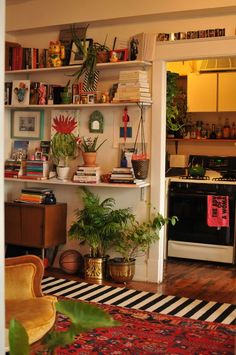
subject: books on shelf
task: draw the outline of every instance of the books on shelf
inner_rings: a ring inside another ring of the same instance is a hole
[[[156,37],[157,37],[156,33],[149,33],[141,32],[131,37],[130,40],[135,40],[137,44],[137,58],[135,59],[142,61],[152,61],[154,60],[156,44]]]
[[[76,171],[73,177],[73,181],[79,183],[100,183],[101,169],[100,167],[91,167],[79,166]]]
[[[26,160],[25,163],[25,167],[23,176],[21,176],[21,178],[38,179],[39,179],[43,180],[48,179],[49,173],[49,163],[48,161],[38,160]]]
[[[23,161],[19,161],[14,159],[7,159],[5,162],[4,173],[4,177],[11,178],[18,178],[22,171],[22,169]]]
[[[110,182],[113,183],[134,183],[134,179],[133,170],[132,168],[124,168],[116,167],[112,169],[112,172],[110,178]]]
[[[144,70],[128,70],[124,71],[120,71],[119,77],[119,81],[117,89],[115,93],[112,101],[113,103],[120,102],[146,102],[151,103],[151,98],[150,85],[149,85],[147,72]]]

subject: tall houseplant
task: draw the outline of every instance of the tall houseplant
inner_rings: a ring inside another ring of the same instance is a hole
[[[176,216],[169,217],[165,217],[161,214],[159,212],[155,212],[149,221],[145,221],[141,223],[135,219],[135,217],[129,219],[128,223],[122,226],[120,230],[120,235],[116,241],[115,250],[119,253],[121,257],[114,258],[109,260],[108,269],[110,275],[114,281],[121,282],[126,282],[131,281],[134,275],[135,271],[135,258],[138,256],[145,255],[150,247],[155,241],[159,240],[159,232],[166,224],[170,223],[174,226],[178,219]]]
[[[69,159],[76,157],[77,147],[77,139],[73,132],[73,130],[77,127],[77,123],[74,117],[67,115],[60,115],[53,118],[52,126],[56,132],[53,137],[51,143],[51,150],[53,158],[58,167],[66,168],[66,170],[69,170]],[[58,172],[61,169],[57,169]]]
[[[186,123],[187,101],[186,96],[178,86],[177,81],[179,77],[179,74],[168,71],[167,74],[167,82],[166,105],[166,121],[167,133],[177,135],[175,134],[179,134],[184,127]]]
[[[123,224],[125,224],[130,219],[132,215],[129,208],[121,209],[115,209],[115,200],[112,198],[108,198],[101,201],[100,197],[94,194],[85,187],[79,188],[82,192],[82,198],[85,208],[76,210],[76,220],[71,225],[69,231],[69,237],[79,240],[81,242],[86,242],[90,249],[89,254],[85,256],[85,274],[86,278],[90,278],[101,279],[105,277],[105,265],[107,257],[107,251],[112,246],[119,235],[120,230]],[[100,272],[98,266],[100,264]]]
[[[106,38],[103,45],[97,42],[93,42],[90,46],[87,47],[86,42],[86,35],[88,26],[87,25],[85,32],[83,40],[77,35],[75,27],[72,24],[71,29],[73,42],[74,42],[78,50],[82,55],[84,59],[79,70],[72,75],[75,76],[77,81],[84,73],[86,76],[86,90],[93,88],[96,81],[98,77],[98,73],[96,69],[97,62],[102,62],[103,60],[100,58],[102,57],[101,53],[103,53],[103,57],[105,57],[104,61],[109,61],[108,60],[110,51],[110,48],[106,46]]]

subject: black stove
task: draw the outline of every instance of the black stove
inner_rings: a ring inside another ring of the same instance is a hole
[[[181,179],[194,180],[210,180],[210,177],[205,175],[203,176],[197,176],[186,175],[178,177]]]

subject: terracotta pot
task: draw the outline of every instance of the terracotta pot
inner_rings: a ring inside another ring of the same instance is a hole
[[[84,162],[84,166],[91,167],[97,166],[96,163],[96,152],[83,152],[82,154]]]
[[[109,62],[109,52],[107,51],[98,51],[97,54],[97,63],[104,63]]]

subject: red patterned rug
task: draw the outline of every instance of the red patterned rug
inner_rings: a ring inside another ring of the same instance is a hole
[[[149,354],[168,355],[234,355],[236,349],[235,345],[236,327],[229,325],[225,325],[201,321],[196,321],[189,319],[130,309],[115,306],[103,305],[96,305],[106,311],[123,325],[111,328],[103,328],[84,333],[76,337],[75,342],[71,345],[57,349],[57,355],[71,354],[90,355],[101,355],[105,354],[114,355],[126,354],[141,355]],[[56,324],[57,330],[66,330],[69,325],[69,321],[65,316],[59,315]],[[38,353],[35,350],[34,354]]]

